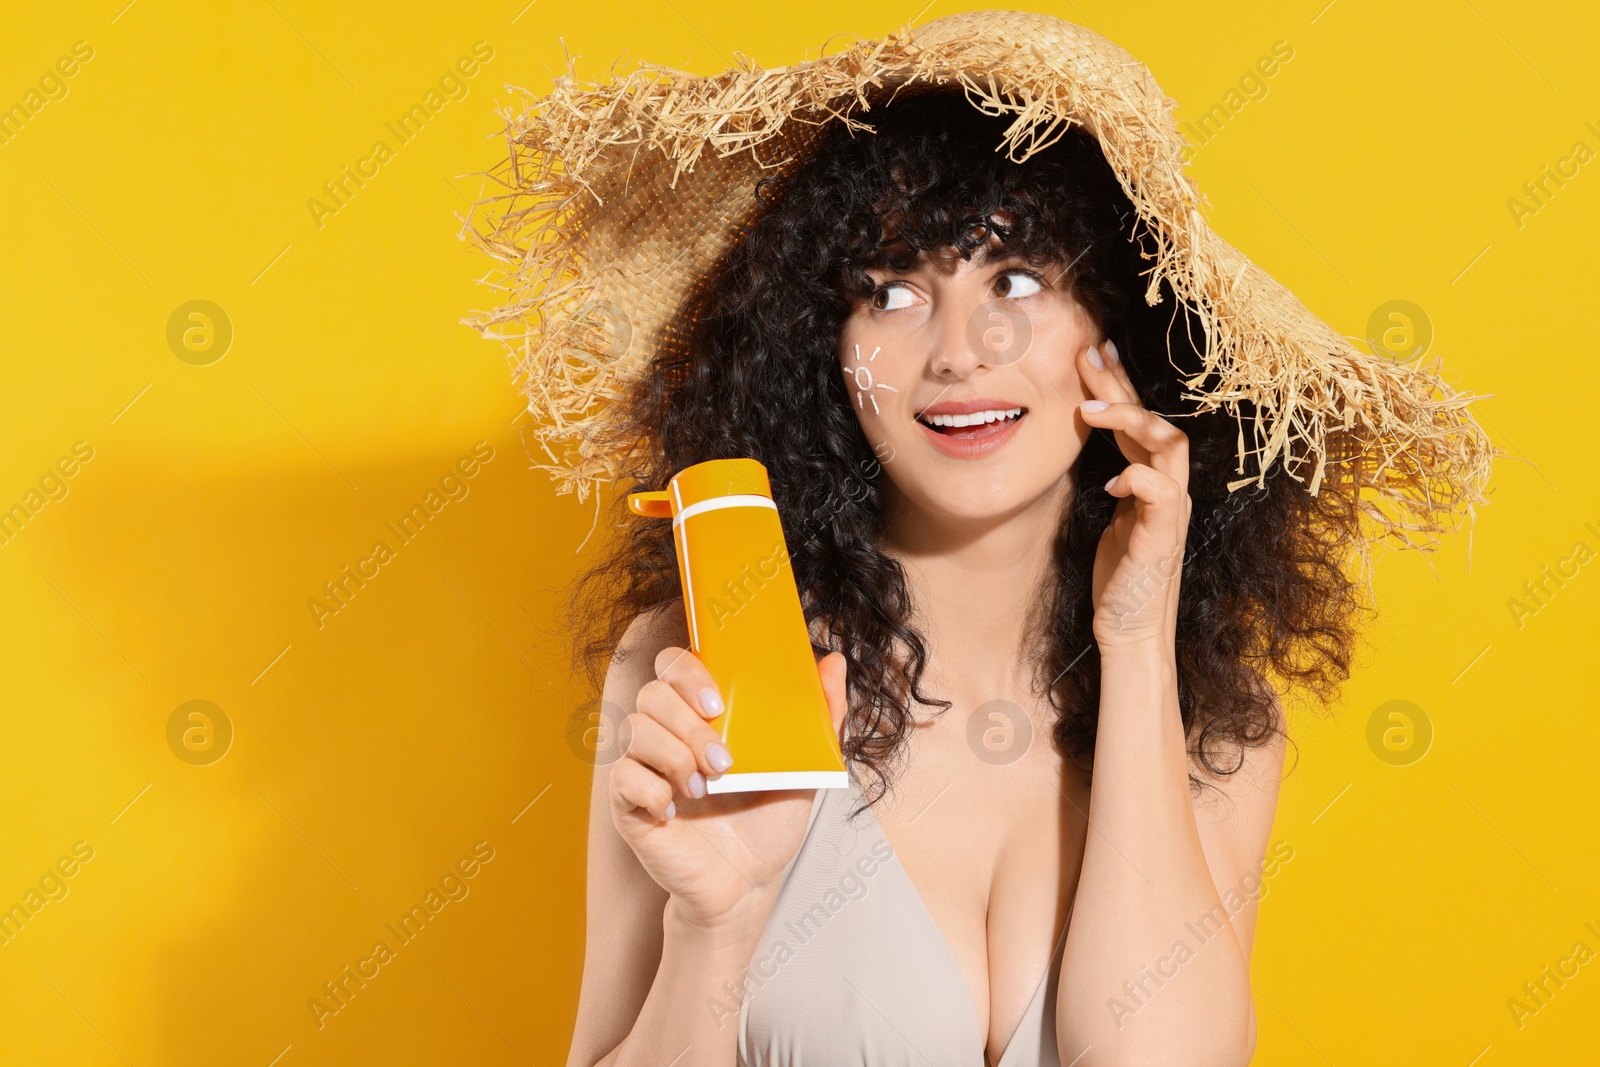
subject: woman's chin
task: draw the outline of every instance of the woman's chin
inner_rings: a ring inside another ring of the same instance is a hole
[[[954,527],[984,527],[999,524],[1039,508],[1050,509],[1054,520],[1063,501],[1060,490],[1065,476],[1042,477],[1038,471],[1008,471],[1002,470],[977,472],[932,471],[897,486],[903,511],[907,517],[933,524]]]

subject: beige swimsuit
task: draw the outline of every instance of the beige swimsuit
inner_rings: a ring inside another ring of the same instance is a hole
[[[780,893],[751,962],[739,1019],[739,1067],[983,1067],[986,1059],[975,1008],[957,960],[897,858],[870,807],[853,820],[848,815],[863,803],[863,797],[853,773],[849,789],[818,790],[804,841],[784,873]],[[1054,1022],[1057,980],[1066,931],[1062,928],[1050,964],[999,1063],[999,1067],[1060,1067]]]

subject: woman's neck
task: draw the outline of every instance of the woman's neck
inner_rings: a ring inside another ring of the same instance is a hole
[[[1023,704],[1031,698],[1034,683],[1029,624],[1041,593],[1055,578],[1053,548],[1070,494],[1070,484],[1065,483],[1015,514],[978,521],[958,520],[925,514],[902,499],[891,500],[885,550],[902,564],[918,615],[917,624],[929,646],[931,693],[960,702],[1006,698]]]

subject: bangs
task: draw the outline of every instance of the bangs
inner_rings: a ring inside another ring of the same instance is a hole
[[[937,93],[894,105],[895,119],[878,133],[840,137],[831,148],[833,172],[853,176],[833,186],[849,239],[831,273],[840,295],[853,301],[867,298],[876,287],[867,270],[907,274],[931,260],[956,257],[982,264],[1015,258],[1035,267],[1061,267],[1066,286],[1076,288],[1069,268],[1091,247],[1093,229],[1104,230],[1104,220],[1083,218],[1085,204],[1118,211],[1121,221],[1135,217],[1094,137],[1076,127],[1047,149],[1017,164],[998,151],[1008,120],[983,114],[957,93]]]

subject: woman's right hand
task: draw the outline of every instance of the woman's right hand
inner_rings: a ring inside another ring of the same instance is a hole
[[[642,687],[621,736],[627,739],[627,749],[610,768],[610,801],[614,825],[652,879],[666,891],[682,917],[707,926],[738,918],[743,904],[775,889],[780,873],[798,849],[808,821],[815,789],[706,795],[706,778],[728,771],[738,753],[729,753],[708,721],[722,712],[721,698],[707,668],[688,650],[669,646],[655,657],[655,679]],[[845,658],[834,652],[820,660],[818,668],[836,733],[846,712]]]

